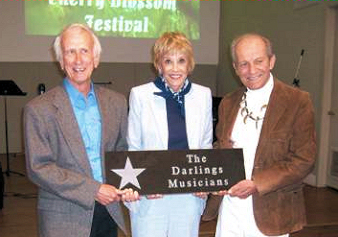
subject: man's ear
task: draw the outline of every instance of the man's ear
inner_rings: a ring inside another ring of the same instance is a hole
[[[270,58],[270,63],[269,61],[270,65],[270,69],[271,71],[274,67],[276,61],[276,57],[274,53]]]
[[[232,65],[235,71],[236,75],[238,75],[237,70],[236,63],[234,62],[233,61]]]
[[[232,64],[232,65],[234,69],[235,71],[236,69],[236,65],[234,61]]]
[[[62,58],[59,62],[61,68],[64,72],[64,63]]]
[[[95,57],[94,60],[94,68],[97,68],[99,64],[99,57]]]

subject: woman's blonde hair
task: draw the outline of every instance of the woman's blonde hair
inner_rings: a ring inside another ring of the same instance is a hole
[[[182,53],[187,57],[188,63],[188,74],[191,74],[195,66],[195,64],[192,45],[191,43],[183,33],[179,32],[165,32],[161,37],[157,39],[153,47],[153,64],[157,72],[160,74],[161,68],[161,64],[163,57],[169,53],[175,52],[177,51]]]

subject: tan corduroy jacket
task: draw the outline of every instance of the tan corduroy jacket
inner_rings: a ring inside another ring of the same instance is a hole
[[[265,116],[255,157],[254,166],[252,173],[252,179],[257,186],[258,192],[253,195],[253,204],[255,220],[260,231],[266,235],[280,235],[300,230],[306,223],[302,184],[303,179],[312,171],[315,161],[316,150],[314,116],[314,112],[311,100],[308,93],[287,85],[283,83],[275,78],[273,91],[272,91]],[[238,89],[234,92],[224,97],[219,107],[219,120],[216,130],[217,140],[215,144],[215,148],[231,148],[231,135],[245,87]],[[218,196],[210,196],[202,220],[210,220],[217,216],[222,197]]]

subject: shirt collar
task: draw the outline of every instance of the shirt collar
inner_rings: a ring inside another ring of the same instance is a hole
[[[175,95],[179,94],[181,92],[187,87],[189,83],[189,79],[187,77],[185,80],[182,87],[179,89],[180,90],[176,92],[173,90],[172,89],[167,83],[164,77],[162,76],[161,78],[165,85],[166,90],[167,90],[174,94]]]
[[[90,90],[86,97],[70,83],[68,78],[66,78],[63,80],[63,84],[71,101],[72,105],[78,108],[83,109],[87,106],[89,106],[96,103],[96,99],[94,89],[93,83],[91,81]]]

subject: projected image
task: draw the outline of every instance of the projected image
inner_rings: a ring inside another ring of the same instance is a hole
[[[45,0],[43,1],[25,1],[26,34],[31,35],[57,35],[63,28],[66,25],[77,22],[86,24],[95,31],[98,36],[107,36],[133,38],[158,38],[164,31],[180,31],[186,34],[189,39],[198,40],[200,37],[199,20],[200,1],[195,0],[191,1],[173,0]]]

